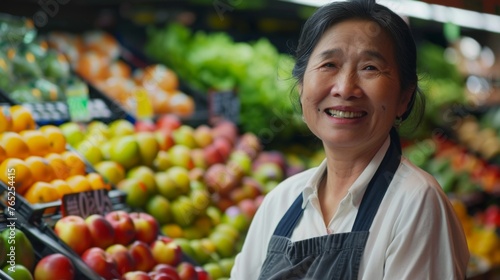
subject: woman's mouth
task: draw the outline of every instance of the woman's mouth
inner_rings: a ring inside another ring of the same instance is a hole
[[[329,115],[336,118],[350,119],[363,117],[363,116],[367,114],[364,112],[359,112],[347,111],[332,109],[326,109],[325,112]]]

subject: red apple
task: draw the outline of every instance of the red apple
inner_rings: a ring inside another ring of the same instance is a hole
[[[197,279],[200,280],[211,280],[211,278],[207,271],[204,270],[203,267],[199,266],[195,266],[195,270],[197,273]]]
[[[208,168],[204,176],[205,183],[206,183],[208,188],[211,193],[218,193],[223,196],[227,195],[237,186],[239,182],[235,174],[229,171],[224,164],[217,163],[213,165]]]
[[[250,220],[253,218],[257,210],[257,208],[256,204],[254,200],[250,198],[248,198],[241,201],[237,204],[238,207],[245,216]]]
[[[156,272],[167,275],[173,280],[181,280],[176,269],[176,267],[168,264],[164,264],[160,263],[161,264],[157,264],[153,269],[153,272]]]
[[[255,134],[248,132],[240,136],[237,143],[236,142],[235,150],[241,150],[243,151],[250,156],[251,159],[255,159],[258,155],[261,150],[262,150],[262,146],[259,139],[258,138]]]
[[[135,237],[136,233],[134,224],[131,218],[127,212],[122,210],[116,210],[106,214],[105,217],[111,224],[115,231],[115,238],[114,243],[125,245],[130,244]]]
[[[177,270],[181,280],[197,280],[198,276],[194,265],[188,262],[182,262],[177,266]]]
[[[174,280],[177,278],[172,278],[171,276],[164,273],[152,271],[148,273],[149,277],[153,280]]]
[[[104,216],[98,214],[94,214],[87,217],[85,221],[90,232],[92,239],[93,246],[96,246],[105,249],[113,244],[115,237],[115,233],[114,229],[109,221],[104,218]]]
[[[260,196],[256,197],[254,201],[257,208],[261,205],[265,197],[265,195],[258,195]]]
[[[136,120],[134,127],[136,132],[144,132],[142,131],[152,132],[156,130],[156,126],[154,122],[149,120]]]
[[[91,234],[85,221],[82,217],[77,216],[73,215],[69,215],[62,218],[57,221],[54,227],[54,230],[57,236],[72,249],[78,254],[80,255],[86,250],[92,246],[92,239]]]
[[[98,274],[105,279],[119,279],[120,275],[116,264],[112,257],[101,248],[97,247],[93,247],[88,249],[84,252],[82,256],[82,260],[93,270]]]
[[[131,255],[134,260],[136,267],[135,265],[136,270],[147,272],[149,272],[157,263],[153,256],[152,251],[149,245],[143,241],[135,240],[128,248]]]
[[[236,125],[232,122],[227,120],[223,120],[216,124],[212,129],[213,138],[215,139],[216,138],[223,137],[230,141],[231,145],[231,146],[235,144],[238,138],[238,129]]]
[[[133,212],[129,214],[129,215],[133,221],[136,233],[135,239],[142,241],[148,244],[150,244],[155,241],[159,233],[159,224],[157,220],[151,215],[143,212]]]
[[[154,258],[157,263],[170,265],[175,266],[181,262],[182,256],[182,250],[171,238],[163,236],[159,236],[157,240],[152,243],[151,248],[152,253]]]
[[[124,245],[120,244],[114,244],[107,248],[106,251],[113,259],[116,262],[119,273],[122,275],[130,271],[136,270],[135,269],[135,262],[130,253],[128,249]]]
[[[174,130],[181,126],[182,124],[181,120],[180,119],[177,115],[173,114],[166,114],[161,116],[157,119],[156,124],[157,128],[161,130],[163,129]]]
[[[217,163],[222,163],[224,162],[224,158],[223,157],[220,153],[215,145],[211,144],[203,148],[204,155],[207,165],[207,166],[211,166]]]
[[[38,280],[51,280],[55,279],[66,280],[73,280],[75,276],[75,270],[73,265],[70,259],[66,256],[62,254],[58,253],[54,253],[46,256],[41,259],[37,264],[34,271],[34,278]]]
[[[146,272],[142,271],[130,271],[132,272],[128,272],[123,275],[122,274],[121,280],[151,280],[152,278]]]
[[[224,161],[228,159],[233,149],[232,143],[227,138],[223,137],[221,137],[214,139],[212,145],[214,145],[224,160]]]

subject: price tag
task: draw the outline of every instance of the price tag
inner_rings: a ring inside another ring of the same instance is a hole
[[[88,97],[74,96],[68,96],[67,99],[68,108],[71,120],[75,122],[86,122],[90,120],[90,113],[88,109]]]
[[[223,91],[215,92],[209,92],[208,99],[209,119],[210,123],[217,123],[221,119],[226,119],[235,123],[239,123],[240,107],[240,101],[238,96],[235,91]]]
[[[76,193],[68,194],[63,196],[62,201],[62,212],[63,216],[76,215],[85,218],[93,214],[101,214],[106,213],[112,211],[112,203],[108,195],[106,190],[101,189],[99,190],[95,190]]]

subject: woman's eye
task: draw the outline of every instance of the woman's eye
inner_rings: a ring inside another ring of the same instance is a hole
[[[324,68],[334,68],[335,66],[335,64],[333,63],[326,63],[321,66]]]
[[[372,70],[376,70],[378,69],[374,66],[372,65],[368,65],[370,66],[367,66],[363,69],[368,70],[374,71]]]

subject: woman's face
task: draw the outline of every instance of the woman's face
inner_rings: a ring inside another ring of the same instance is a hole
[[[305,121],[312,132],[323,141],[325,145],[338,148],[347,148],[351,147],[368,148],[381,143],[385,140],[396,117],[404,114],[411,93],[402,94],[400,87],[398,67],[395,59],[393,42],[390,36],[374,22],[363,20],[349,20],[337,24],[329,28],[323,35],[316,46],[308,62],[303,81],[299,88],[301,92],[301,102]]]

